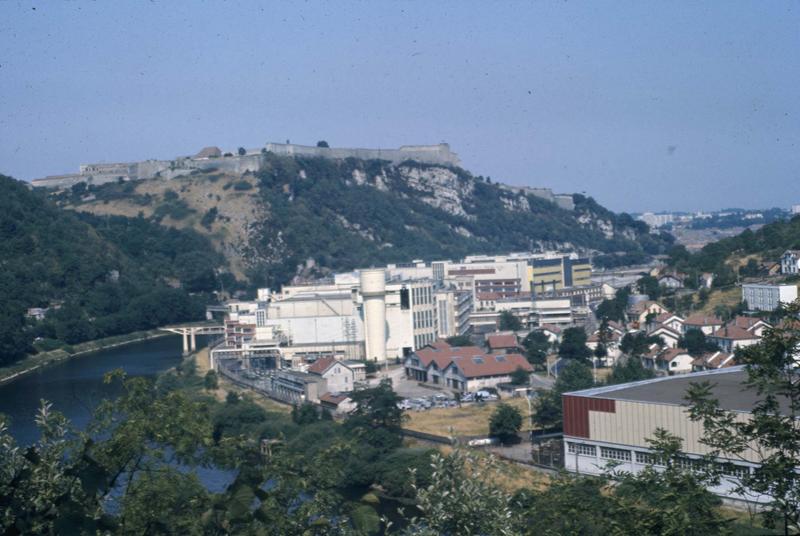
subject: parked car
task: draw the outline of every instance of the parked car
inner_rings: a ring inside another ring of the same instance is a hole
[[[402,410],[409,410],[414,409],[414,406],[408,399],[404,399],[397,403],[397,407]]]
[[[461,402],[474,402],[475,400],[475,396],[474,394],[470,392],[466,392],[461,395]]]

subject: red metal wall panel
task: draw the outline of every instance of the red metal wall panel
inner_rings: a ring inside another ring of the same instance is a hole
[[[589,411],[615,412],[615,401],[612,399],[606,399],[576,396],[574,395],[562,395],[563,423],[564,421],[563,431],[565,435],[588,438],[590,437],[589,422]]]

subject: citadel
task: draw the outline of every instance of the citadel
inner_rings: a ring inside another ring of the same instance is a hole
[[[395,164],[410,160],[431,165],[460,166],[460,161],[456,153],[452,152],[448,144],[403,146],[395,149],[333,148],[282,143],[266,143],[263,148],[247,149],[223,153],[218,147],[206,147],[194,156],[181,157],[171,160],[149,160],[125,163],[98,163],[80,165],[79,173],[49,176],[31,181],[32,186],[44,188],[67,188],[82,182],[88,185],[98,185],[119,181],[162,179],[167,180],[203,171],[218,171],[238,174],[260,171],[268,153],[284,156],[317,157],[332,159],[353,158],[367,160],[373,159],[389,161]]]

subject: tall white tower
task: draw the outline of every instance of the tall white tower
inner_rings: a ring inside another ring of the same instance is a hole
[[[386,361],[386,324],[385,301],[385,269],[370,269],[360,271],[360,290],[363,300],[363,306],[365,331],[366,360]]]

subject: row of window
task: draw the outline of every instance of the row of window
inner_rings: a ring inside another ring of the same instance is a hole
[[[608,447],[600,447],[600,457],[604,459],[625,462],[632,462],[632,454],[635,454],[635,459],[637,463],[646,465],[665,466],[664,460],[660,457],[653,453]],[[723,475],[739,478],[749,475],[751,467],[727,462],[715,462],[715,468]],[[682,469],[696,471],[706,470],[707,464],[706,460],[684,457],[680,457],[675,460],[676,466]],[[593,445],[571,442],[567,444],[569,454],[591,457],[597,457],[597,447]]]
[[[414,304],[428,304],[433,303],[433,292],[432,287],[424,287],[420,288],[412,288],[413,300]]]

